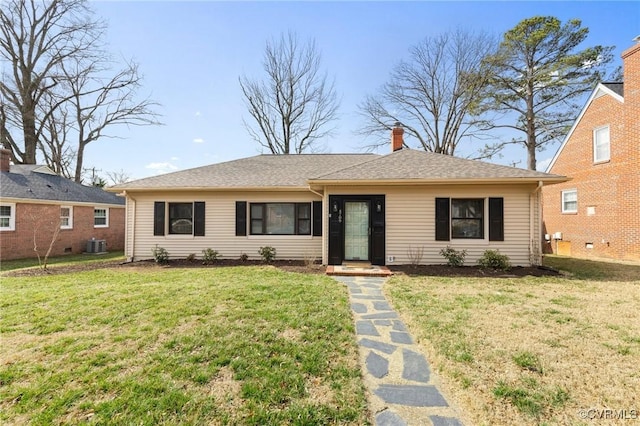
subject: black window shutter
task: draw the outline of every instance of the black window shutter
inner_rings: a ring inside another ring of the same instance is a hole
[[[313,227],[312,236],[322,236],[322,201],[313,201],[313,206],[312,210],[313,218]]]
[[[247,201],[236,201],[236,236],[247,236]]]
[[[165,233],[165,202],[161,201],[156,201],[158,202],[154,202],[154,236],[163,236]]]
[[[436,198],[436,206],[435,216],[436,226],[435,239],[438,241],[450,241],[450,202],[449,198]]]
[[[194,202],[194,236],[205,236],[205,202]]]
[[[503,204],[504,206],[503,198],[489,198],[489,241],[504,241],[504,221]]]

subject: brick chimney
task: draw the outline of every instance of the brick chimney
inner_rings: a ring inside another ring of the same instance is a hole
[[[10,170],[11,151],[7,149],[2,148],[1,150],[0,148],[0,171],[5,172],[9,172]]]
[[[401,122],[396,122],[392,131],[391,139],[392,147],[392,152],[393,152],[403,149],[403,138],[404,130],[401,126]]]

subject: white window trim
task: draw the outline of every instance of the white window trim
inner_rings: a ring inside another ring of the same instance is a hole
[[[610,126],[608,125],[598,127],[593,130],[593,162],[596,164],[610,161],[611,155],[611,141]],[[607,129],[609,137],[608,144],[609,150],[607,158],[597,158],[597,141],[596,137],[597,133],[603,129]]]
[[[572,214],[578,212],[578,198],[577,189],[573,188],[574,189],[569,189],[561,191],[561,212],[564,213],[568,213]],[[569,194],[570,193],[575,193],[576,195],[576,208],[572,210],[569,210],[565,209],[565,194]]]
[[[108,228],[109,226],[109,208],[105,207],[104,208],[98,207],[94,207],[94,228]],[[105,210],[106,219],[106,223],[103,225],[96,225],[95,222],[95,217],[96,219],[95,212],[97,210]]]
[[[69,209],[69,215],[68,217],[69,221],[68,225],[62,225],[62,223],[61,224],[61,229],[73,229],[73,206],[62,205],[61,207],[60,205],[61,211],[64,207],[65,208]],[[62,214],[60,217],[62,222],[62,220]]]
[[[9,227],[0,227],[0,231],[15,231],[16,204],[12,203],[2,203],[0,206],[5,206],[10,207],[11,211],[9,218]]]
[[[488,218],[489,210],[489,197],[475,197],[471,196],[467,197],[455,197],[451,196],[450,200],[449,225],[450,241],[462,246],[466,245],[470,246],[477,245],[487,245],[490,243],[489,238],[489,222]],[[453,237],[452,226],[452,199],[483,199],[483,238],[457,238]]]

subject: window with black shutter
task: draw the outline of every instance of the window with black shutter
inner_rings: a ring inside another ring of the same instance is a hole
[[[450,202],[449,198],[436,198],[435,202],[436,202],[435,210],[436,212],[436,226],[435,239],[438,241],[450,241]]]
[[[247,236],[247,201],[236,201],[236,227],[235,236]]]
[[[154,236],[161,236],[165,235],[165,201],[158,201],[154,203]]]
[[[436,198],[436,241],[448,241],[452,239],[485,239],[485,226],[484,222],[485,214],[484,199],[460,199]],[[488,199],[488,221],[489,241],[504,241],[504,199],[496,197]]]
[[[182,235],[205,236],[205,202],[182,202],[178,203],[172,202],[156,201],[154,204],[154,236],[163,236],[167,233],[173,235]]]
[[[194,223],[193,236],[205,236],[205,202],[194,202]]]
[[[504,198],[489,198],[489,241],[504,241]]]
[[[313,227],[312,236],[322,236],[322,201],[313,201]]]

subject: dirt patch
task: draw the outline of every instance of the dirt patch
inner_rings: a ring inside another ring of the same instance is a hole
[[[514,278],[530,276],[554,276],[559,275],[558,271],[552,268],[535,266],[531,267],[522,267],[520,266],[514,267],[507,271],[487,269],[484,269],[477,266],[471,266],[453,267],[446,265],[400,265],[396,266],[389,266],[389,269],[396,275],[421,276],[460,277],[479,277],[502,278]]]
[[[40,268],[32,268],[9,271],[2,274],[4,276],[36,276],[55,275],[109,268],[147,269],[152,268],[212,268],[265,265],[264,262],[256,260],[220,259],[213,263],[204,265],[201,260],[173,259],[164,265],[160,265],[151,260],[147,260],[124,263],[120,261],[91,262],[60,266],[52,266],[44,270]],[[560,275],[557,270],[545,267],[514,267],[508,271],[492,270],[485,269],[475,266],[452,267],[445,265],[396,265],[387,267],[396,275],[421,276],[511,278],[530,276],[549,276]],[[325,274],[326,266],[317,263],[311,264],[302,260],[274,260],[270,265],[289,272],[312,274]]]

